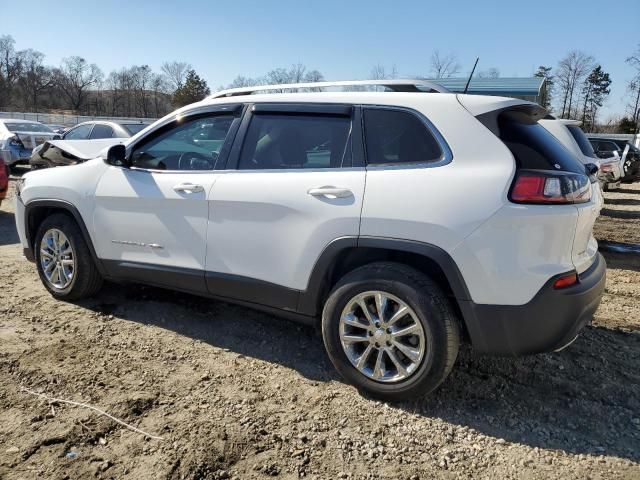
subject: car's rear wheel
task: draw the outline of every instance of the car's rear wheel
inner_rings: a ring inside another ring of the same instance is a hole
[[[45,219],[39,227],[34,244],[35,256],[39,275],[45,287],[54,297],[67,300],[76,300],[92,296],[101,288],[103,279],[96,266],[80,229],[75,221],[65,213],[56,213]]]
[[[367,393],[386,400],[397,401],[431,392],[447,377],[456,359],[459,346],[458,324],[453,311],[441,289],[430,278],[410,267],[390,262],[378,262],[356,269],[339,281],[330,294],[323,312],[322,325],[323,339],[332,363],[345,379]]]

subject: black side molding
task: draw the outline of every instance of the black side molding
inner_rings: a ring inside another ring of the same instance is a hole
[[[232,274],[206,271],[205,276],[207,290],[210,294],[255,304],[259,304],[273,308],[296,312],[298,302],[299,290],[288,288],[283,286],[260,280]]]
[[[174,289],[190,293],[201,294],[207,292],[204,279],[204,272],[201,270],[146,263],[116,260],[103,260],[103,262],[108,278],[133,282],[137,282],[150,285]]]

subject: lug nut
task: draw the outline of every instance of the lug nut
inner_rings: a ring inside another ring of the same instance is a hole
[[[390,328],[387,328],[386,331],[387,334],[391,334],[392,332]]]
[[[380,348],[378,347],[380,346],[378,342],[376,342],[375,345],[376,348]]]
[[[388,347],[392,347],[390,346],[392,345],[390,341],[387,341],[386,343]]]

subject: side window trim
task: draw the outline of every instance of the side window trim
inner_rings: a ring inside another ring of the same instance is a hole
[[[437,168],[448,164],[453,161],[453,154],[448,144],[442,135],[429,119],[425,115],[418,111],[408,107],[384,105],[362,105],[362,134],[364,149],[364,157],[367,170],[396,169],[423,168]],[[367,158],[365,134],[366,126],[364,118],[364,110],[371,109],[398,111],[408,113],[416,117],[422,123],[435,139],[440,147],[442,154],[439,160],[433,161],[414,161],[397,163],[369,164]]]
[[[365,166],[364,157],[364,143],[361,117],[362,115],[360,105],[344,104],[327,104],[319,103],[276,102],[272,103],[250,103],[246,104],[240,125],[235,135],[235,140],[232,145],[226,163],[222,169],[240,171],[239,164],[242,148],[246,139],[252,117],[261,113],[270,113],[275,112],[284,114],[307,113],[320,115],[326,113],[340,116],[345,114],[347,109],[351,109],[351,130],[347,142],[351,144],[351,165],[332,168],[325,168],[321,170],[334,170]],[[250,170],[257,173],[265,170]]]
[[[235,117],[228,132],[213,169],[203,170],[169,170],[149,169],[138,167],[129,167],[137,171],[156,173],[210,173],[217,170],[222,170],[221,166],[226,163],[231,147],[234,141],[244,113],[242,104],[224,104],[218,106],[195,110],[181,115],[180,119],[184,118],[190,121],[211,116],[222,116],[229,115]],[[170,130],[175,126],[178,119],[174,118],[158,127],[143,137],[139,139],[133,144],[128,145],[126,156],[130,159],[132,154],[138,147],[143,146],[147,143],[152,141],[159,136]]]

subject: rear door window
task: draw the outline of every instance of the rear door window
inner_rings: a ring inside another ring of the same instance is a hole
[[[368,164],[398,164],[432,162],[440,161],[443,157],[443,152],[438,142],[422,120],[412,113],[400,110],[380,108],[364,108],[364,115],[366,152]]]
[[[350,138],[351,118],[346,116],[335,116],[322,114],[300,114],[260,113],[253,115],[243,144],[238,168],[247,170],[264,169],[311,169],[338,168],[349,165],[351,160]]]
[[[94,126],[90,124],[86,124],[84,125],[80,125],[68,131],[64,136],[64,140],[74,140],[87,139],[92,128]]]
[[[96,124],[91,132],[89,139],[99,139],[110,138],[114,137],[114,132],[112,127],[107,125],[101,124]]]

